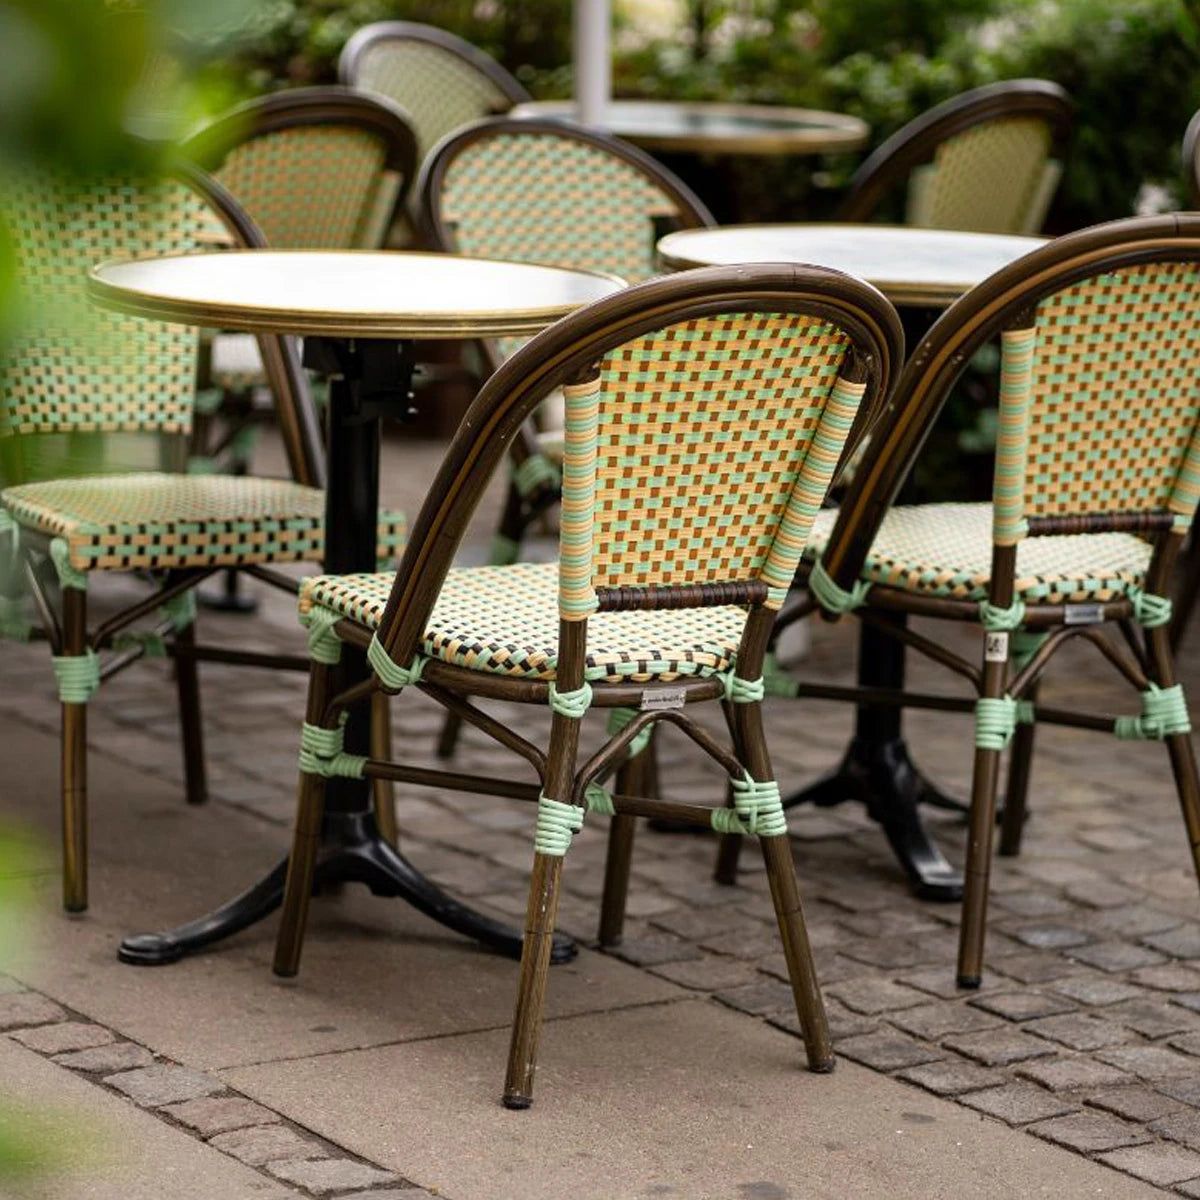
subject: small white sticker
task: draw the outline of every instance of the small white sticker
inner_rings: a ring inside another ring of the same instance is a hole
[[[683,708],[686,702],[686,688],[674,688],[673,689],[649,690],[643,691],[640,707],[643,711],[667,710]]]
[[[988,632],[985,636],[985,662],[1005,662],[1008,658],[1008,632]]]

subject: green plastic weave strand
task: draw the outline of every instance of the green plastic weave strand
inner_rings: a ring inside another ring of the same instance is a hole
[[[328,665],[334,665],[340,661],[342,644],[333,629],[341,618],[341,614],[321,606],[315,606],[300,615],[300,620],[307,630],[307,643],[309,656],[313,661]]]
[[[593,693],[591,685],[585,681],[580,688],[570,691],[560,691],[552,681],[549,685],[549,703],[553,713],[572,719],[581,720],[590,707]]]
[[[763,675],[753,680],[745,679],[739,676],[732,670],[721,675],[724,688],[725,699],[732,703],[753,703],[762,701],[766,691],[766,685]]]
[[[376,633],[372,638],[367,650],[367,660],[386,689],[396,692],[418,682],[421,678],[426,660],[419,655],[415,655],[409,667],[405,668],[398,666],[383,646]]]
[[[607,724],[607,730],[610,736],[615,736],[622,732],[638,714],[638,710],[624,707],[611,709]],[[653,733],[653,724],[648,724],[635,735],[629,744],[628,753],[631,758],[638,756],[649,746]]]
[[[344,726],[346,718],[344,713],[339,724],[335,729],[327,729],[305,722],[302,726],[301,748],[299,754],[299,765],[302,772],[323,777],[362,778],[367,760],[365,756],[350,755],[344,752]]]
[[[563,857],[569,849],[573,835],[583,828],[584,808],[539,795],[535,834],[535,849],[538,853],[555,857]]]
[[[975,713],[975,744],[977,748],[1000,751],[1006,748],[1018,724],[1031,724],[1034,720],[1034,706],[1030,701],[1016,700],[1009,696],[977,699]]]
[[[81,656],[52,656],[52,666],[58,684],[59,698],[63,703],[86,704],[100,687],[100,671],[98,655],[88,648]]]
[[[1178,684],[1168,688],[1160,688],[1152,683],[1149,689],[1142,693],[1142,713],[1138,716],[1117,718],[1114,728],[1117,738],[1129,740],[1162,740],[1169,736],[1190,733],[1191,725],[1182,686]]]
[[[818,560],[813,566],[808,579],[809,589],[822,607],[827,611],[839,614],[844,614],[850,612],[864,604],[871,585],[869,581],[858,579],[849,590],[842,589],[826,571],[822,562]]]
[[[522,499],[530,499],[544,490],[558,490],[561,484],[561,477],[558,469],[545,454],[535,453],[530,455],[513,469],[513,482]]]
[[[747,773],[740,779],[732,779],[733,808],[747,833],[763,837],[780,836],[788,831],[778,785],[774,780],[756,781]]]

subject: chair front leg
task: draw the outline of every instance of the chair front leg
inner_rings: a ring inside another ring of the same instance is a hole
[[[391,759],[392,749],[390,698],[387,693],[380,691],[373,694],[371,698],[370,752],[372,757],[386,761]],[[389,780],[378,778],[371,781],[374,817],[381,836],[395,849],[398,845],[398,828],[396,823],[394,784]]]
[[[174,662],[184,761],[186,802],[195,805],[204,803],[208,798],[198,666],[197,660],[186,653],[176,656]],[[175,645],[186,650],[195,645],[194,623],[189,623],[174,634]]]
[[[63,586],[63,655],[55,664],[58,675],[61,704],[61,784],[63,883],[63,905],[68,912],[82,912],[88,908],[87,717],[87,687],[78,690],[63,675],[62,662],[81,664],[89,661],[86,629],[87,611],[87,594],[83,588]]]

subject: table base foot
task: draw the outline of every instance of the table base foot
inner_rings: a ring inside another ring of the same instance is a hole
[[[521,956],[522,932],[485,915],[452,898],[379,836],[371,814],[330,814],[315,871],[314,894],[344,882],[362,882],[375,896],[402,898],[432,919],[492,950],[515,959]],[[256,885],[207,915],[164,932],[133,935],[122,940],[118,952],[119,960],[130,965],[154,966],[172,963],[253,925],[281,906],[288,865],[285,857]],[[578,948],[573,940],[561,934],[555,936],[550,962],[564,963],[576,957]]]

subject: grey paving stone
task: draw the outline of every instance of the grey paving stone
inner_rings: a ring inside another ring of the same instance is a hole
[[[879,1071],[891,1071],[933,1061],[944,1056],[937,1048],[926,1045],[902,1034],[888,1030],[877,1031],[841,1040],[836,1046],[837,1053]]]
[[[209,1139],[209,1144],[249,1165],[262,1166],[271,1161],[286,1159],[327,1158],[329,1153],[323,1146],[299,1135],[292,1129],[281,1124],[265,1124],[219,1133]]]
[[[1189,1078],[1169,1079],[1156,1084],[1159,1091],[1172,1098],[1195,1107],[1200,1107],[1200,1078]]]
[[[1200,1032],[1193,1032],[1171,1038],[1169,1044],[1173,1047],[1184,1051],[1189,1054],[1200,1056]]]
[[[1013,1083],[997,1087],[967,1093],[959,1098],[959,1102],[1013,1125],[1024,1124],[1044,1120],[1076,1111],[1078,1106],[1069,1100],[1030,1083]]]
[[[1074,1050],[1089,1051],[1120,1044],[1128,1040],[1128,1032],[1122,1025],[1088,1013],[1070,1013],[1038,1019],[1026,1023],[1023,1028],[1065,1045]]]
[[[756,1015],[763,1015],[782,1010],[794,1002],[791,987],[779,981],[758,976],[758,981],[741,987],[719,991],[713,994],[715,999],[737,1010]]]
[[[999,990],[1011,991],[1013,986],[1010,980],[990,974],[984,977],[979,988],[968,991],[958,987],[951,962],[940,966],[924,968],[905,972],[895,976],[896,982],[945,999],[975,997]]]
[[[401,1179],[395,1173],[349,1159],[326,1159],[320,1160],[297,1159],[268,1162],[265,1169],[279,1180],[302,1187],[319,1196],[355,1188],[371,1188],[378,1185],[399,1183]]]
[[[916,1066],[899,1071],[897,1077],[944,1096],[957,1096],[962,1093],[1002,1084],[1006,1079],[1001,1072],[983,1067],[963,1059],[946,1059]]]
[[[928,963],[937,956],[927,938],[883,937],[883,938],[855,940],[842,946],[839,951],[847,957],[869,965],[889,970],[896,970]]]
[[[971,1005],[1012,1021],[1022,1021],[1074,1011],[1076,1005],[1066,998],[1035,990],[1025,990],[1013,992],[1003,992],[976,997],[969,1001]]]
[[[1140,1127],[1106,1114],[1090,1112],[1079,1112],[1030,1125],[1028,1131],[1045,1140],[1082,1153],[1091,1153],[1140,1144],[1152,1140]]]
[[[1103,879],[1081,881],[1068,885],[1064,890],[1067,897],[1074,901],[1095,908],[1107,908],[1134,903],[1141,899],[1141,892],[1114,881]]]
[[[1112,852],[1140,850],[1152,844],[1152,840],[1141,833],[1127,827],[1114,826],[1082,831],[1076,835],[1079,841],[1090,848],[1102,851]]]
[[[10,976],[0,973],[0,995],[4,995],[28,990],[25,985]]]
[[[46,997],[30,991],[19,991],[0,995],[0,1032],[42,1025],[66,1020],[68,1015],[62,1007]]]
[[[1119,1004],[1107,1009],[1104,1015],[1134,1031],[1152,1039],[1185,1032],[1200,1028],[1200,1018],[1174,1004],[1159,1000],[1137,999]]]
[[[974,1032],[995,1027],[1001,1023],[996,1016],[960,1002],[936,1002],[889,1014],[888,1019],[892,1024],[913,1035],[930,1040],[937,1040],[948,1034]]]
[[[1195,1060],[1166,1047],[1146,1044],[1120,1047],[1097,1051],[1096,1058],[1150,1081],[1181,1078],[1196,1072]]]
[[[1123,941],[1105,941],[1071,950],[1071,959],[1109,972],[1122,971],[1163,963],[1164,956],[1146,947]]]
[[[1015,1069],[1018,1075],[1056,1091],[1113,1085],[1131,1081],[1132,1077],[1109,1064],[1101,1063],[1087,1056],[1073,1056],[1048,1059],[1035,1059],[1022,1064]]]
[[[1154,933],[1142,938],[1143,943],[1174,958],[1181,959],[1200,959],[1200,925],[1188,924],[1164,932]]]
[[[58,1054],[107,1044],[114,1041],[114,1035],[102,1026],[84,1022],[69,1021],[56,1024],[36,1027],[16,1032],[10,1035],[28,1048],[44,1054]]]
[[[1133,972],[1131,976],[1132,980],[1140,985],[1153,989],[1170,992],[1190,992],[1200,988],[1200,973],[1187,966],[1180,964],[1169,964],[1160,966],[1149,966]]]
[[[1191,1198],[1200,1197],[1200,1179],[1178,1184],[1175,1189],[1176,1193]]]
[[[1024,1033],[1017,1029],[1001,1028],[995,1030],[946,1038],[945,1046],[989,1066],[1001,1066],[1055,1053],[1054,1047],[1047,1042]]]
[[[1145,995],[1144,990],[1123,981],[1104,976],[1082,976],[1064,979],[1052,983],[1052,987],[1055,992],[1089,1006],[1105,1006]]]
[[[1133,1121],[1145,1123],[1174,1112],[1180,1111],[1180,1102],[1164,1095],[1160,1092],[1139,1084],[1109,1088],[1087,1095],[1084,1099],[1088,1105],[1108,1111]]]
[[[696,959],[662,963],[649,968],[654,974],[685,987],[698,990],[731,989],[755,982],[757,973],[751,964],[721,956],[707,955]]]
[[[1034,891],[1019,891],[1000,896],[993,897],[992,902],[996,909],[1019,916],[1034,917],[1060,916],[1075,911],[1074,905],[1056,893]]]
[[[1151,1122],[1148,1127],[1153,1132],[1171,1140],[1187,1145],[1191,1149],[1200,1149],[1200,1111],[1190,1106],[1165,1115]]]
[[[1091,928],[1121,937],[1143,938],[1147,935],[1170,930],[1182,924],[1179,916],[1145,904],[1113,907],[1093,915],[1090,922]]]
[[[722,935],[730,931],[731,920],[729,910],[722,908],[681,908],[671,912],[654,915],[651,919],[652,924],[662,930],[686,939],[697,940],[701,938]]]
[[[845,980],[827,988],[827,993],[840,1001],[849,1008],[861,1013],[876,1014],[914,1007],[925,1002],[927,998],[915,990],[882,977],[861,977],[856,979]]]
[[[634,965],[646,967],[701,958],[701,952],[694,944],[681,938],[665,935],[655,937],[626,939],[607,952]]]
[[[1016,955],[1007,955],[989,963],[989,973],[1001,974],[1022,983],[1036,984],[1050,982],[1074,973],[1077,969],[1070,960],[1055,954],[1047,952]],[[1010,982],[1006,987],[1011,988]]]
[[[171,1064],[159,1064],[104,1077],[104,1082],[127,1095],[137,1103],[145,1107],[155,1107],[215,1094],[226,1090],[226,1086],[222,1081],[188,1068]]]
[[[280,1118],[278,1114],[244,1097],[231,1096],[227,1097],[207,1097],[164,1106],[160,1111],[170,1116],[206,1137],[231,1130],[278,1122]]]
[[[1200,1155],[1182,1147],[1164,1143],[1154,1143],[1145,1145],[1124,1148],[1100,1154],[1099,1161],[1138,1178],[1161,1187],[1177,1184],[1200,1176]]]
[[[53,1061],[63,1066],[93,1074],[104,1074],[150,1066],[154,1061],[153,1055],[142,1046],[129,1042],[120,1042],[54,1056]]]
[[[1093,936],[1085,931],[1071,926],[1051,923],[1024,926],[1010,931],[1013,937],[1027,946],[1042,949],[1067,949],[1084,945],[1093,940]]]

